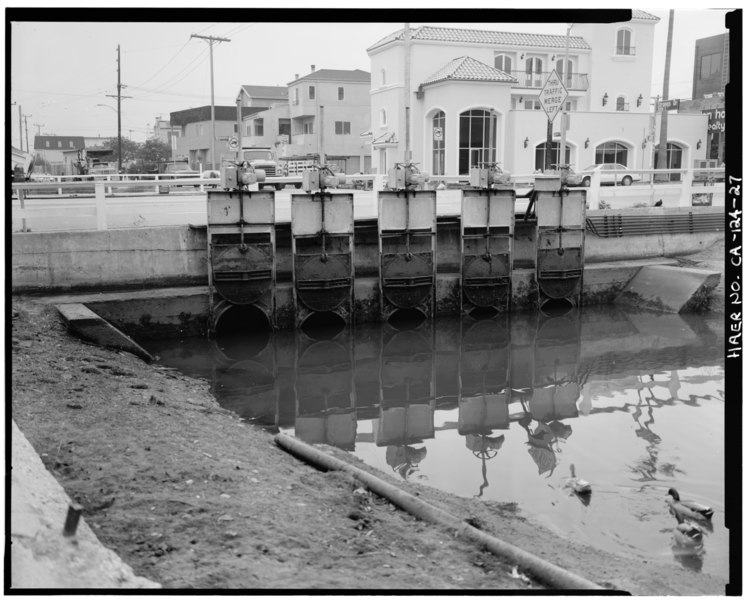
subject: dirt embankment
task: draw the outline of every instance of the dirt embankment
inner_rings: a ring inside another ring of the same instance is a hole
[[[433,590],[541,590],[541,584],[514,575],[512,565],[434,525],[426,524],[365,491],[348,474],[320,472],[279,450],[270,436],[219,407],[204,383],[157,366],[147,365],[132,355],[105,350],[69,337],[53,308],[26,298],[13,298],[12,340],[12,417],[69,495],[84,507],[84,516],[105,546],[115,550],[136,573],[174,589],[323,589],[346,590],[406,589]],[[604,586],[643,595],[723,594],[725,582],[686,570],[669,560],[656,563],[614,556],[565,540],[524,519],[516,506],[453,497],[419,485],[398,480],[394,483],[493,535]],[[327,447],[335,456],[352,461],[344,452]]]

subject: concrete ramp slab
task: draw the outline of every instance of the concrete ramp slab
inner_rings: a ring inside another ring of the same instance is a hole
[[[153,356],[132,339],[91,310],[83,304],[72,303],[70,304],[58,304],[56,307],[62,318],[72,332],[81,338],[104,347],[127,351],[141,358],[147,362],[153,362]]]
[[[660,265],[642,267],[614,300],[615,304],[638,307],[672,313],[689,312],[707,308],[712,293],[719,283],[721,277],[720,272],[698,269]]]

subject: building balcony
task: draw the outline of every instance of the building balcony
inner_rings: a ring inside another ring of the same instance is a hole
[[[519,81],[514,87],[522,88],[541,89],[545,84],[548,77],[551,72],[537,73],[522,71],[513,71],[509,73]],[[585,91],[589,88],[588,78],[586,73],[574,73],[570,75],[570,81],[568,85],[565,77],[561,76],[562,81],[569,90]]]

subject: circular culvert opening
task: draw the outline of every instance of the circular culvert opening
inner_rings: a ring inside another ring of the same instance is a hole
[[[302,331],[314,340],[330,340],[336,337],[344,328],[346,324],[343,318],[336,313],[329,311],[330,312],[314,312],[305,319],[301,326]]]
[[[414,329],[427,319],[423,312],[415,308],[403,308],[395,311],[389,318],[388,322],[398,330],[403,331]]]
[[[540,310],[544,315],[554,317],[563,316],[573,310],[574,306],[571,301],[563,298],[561,299],[552,299],[548,300],[541,305]]]
[[[498,314],[498,310],[493,307],[475,307],[470,313],[469,311],[469,316],[479,320],[486,319],[490,319]]]
[[[255,306],[232,305],[217,316],[215,326],[215,334],[216,342],[221,351],[228,357],[235,359],[250,357],[258,353],[266,347],[272,334],[271,324],[266,314]]]

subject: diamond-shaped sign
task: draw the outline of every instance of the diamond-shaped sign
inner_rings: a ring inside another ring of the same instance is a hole
[[[553,69],[539,94],[539,100],[543,109],[544,109],[550,122],[553,122],[556,115],[560,110],[566,99],[569,94],[556,71]]]

